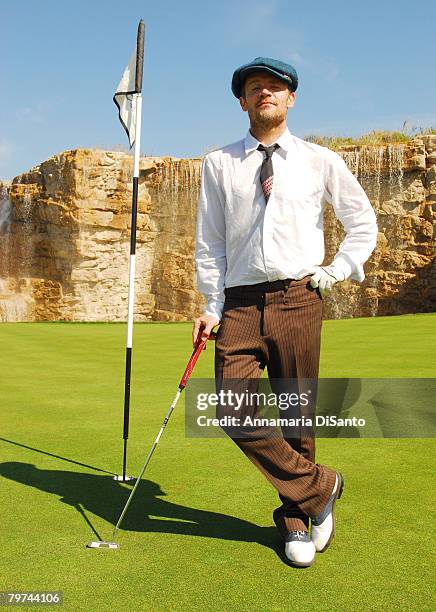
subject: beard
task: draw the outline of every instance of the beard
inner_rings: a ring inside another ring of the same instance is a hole
[[[282,112],[276,108],[274,113],[265,109],[260,108],[256,108],[253,113],[249,114],[250,120],[251,125],[255,128],[263,130],[269,130],[279,126],[286,120],[287,112]]]

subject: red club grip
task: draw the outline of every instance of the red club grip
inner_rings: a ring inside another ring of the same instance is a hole
[[[186,385],[189,378],[198,359],[202,351],[205,347],[207,340],[198,340],[193,352],[190,358],[184,373],[179,384],[179,389],[183,389]]]

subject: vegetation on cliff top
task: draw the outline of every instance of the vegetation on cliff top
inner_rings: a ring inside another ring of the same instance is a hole
[[[333,149],[339,149],[348,146],[371,145],[396,144],[406,143],[416,136],[431,134],[436,134],[436,129],[432,127],[428,128],[414,128],[406,130],[406,122],[403,126],[403,131],[388,131],[374,130],[357,138],[334,136],[310,135],[304,137],[305,140]]]

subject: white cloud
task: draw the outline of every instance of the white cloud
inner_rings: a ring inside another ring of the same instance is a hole
[[[50,109],[50,105],[46,103],[42,102],[32,106],[19,107],[16,111],[16,117],[21,121],[27,121],[33,123],[42,124],[46,123],[46,114]]]
[[[265,34],[273,21],[275,9],[277,2],[273,0],[267,3],[255,1],[246,2],[242,2],[232,5],[229,14],[229,18],[227,22],[227,35],[232,40],[226,40],[242,46],[256,39],[262,41],[267,38]]]
[[[271,0],[267,3],[257,0],[246,2],[241,2],[233,5],[229,14],[226,28],[227,32],[226,42],[238,47],[246,47],[255,44],[259,46],[259,54],[277,58],[295,65],[297,72],[301,69],[314,74],[328,82],[334,81],[339,75],[339,65],[334,59],[324,55],[320,56],[313,48],[311,40],[308,47],[305,43],[305,34],[301,29],[288,25],[283,17],[283,4],[278,0]]]

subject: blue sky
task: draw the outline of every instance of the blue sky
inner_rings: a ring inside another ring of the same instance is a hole
[[[248,119],[229,89],[233,69],[261,54],[293,63],[300,79],[295,107],[288,114],[288,128],[299,137],[315,134],[356,136],[374,129],[400,130],[407,119],[409,128],[436,126],[436,44],[435,40],[436,2],[429,0],[412,5],[409,0],[352,2],[339,0],[300,2],[280,0],[167,1],[163,2],[96,0],[52,1],[5,0],[1,3],[0,72],[3,94],[0,98],[0,178],[10,179],[62,150],[84,147],[127,148],[127,138],[118,119],[112,97],[135,44],[137,24],[143,17],[146,27],[143,102],[142,155],[201,156],[208,150],[242,138],[248,127]]]

